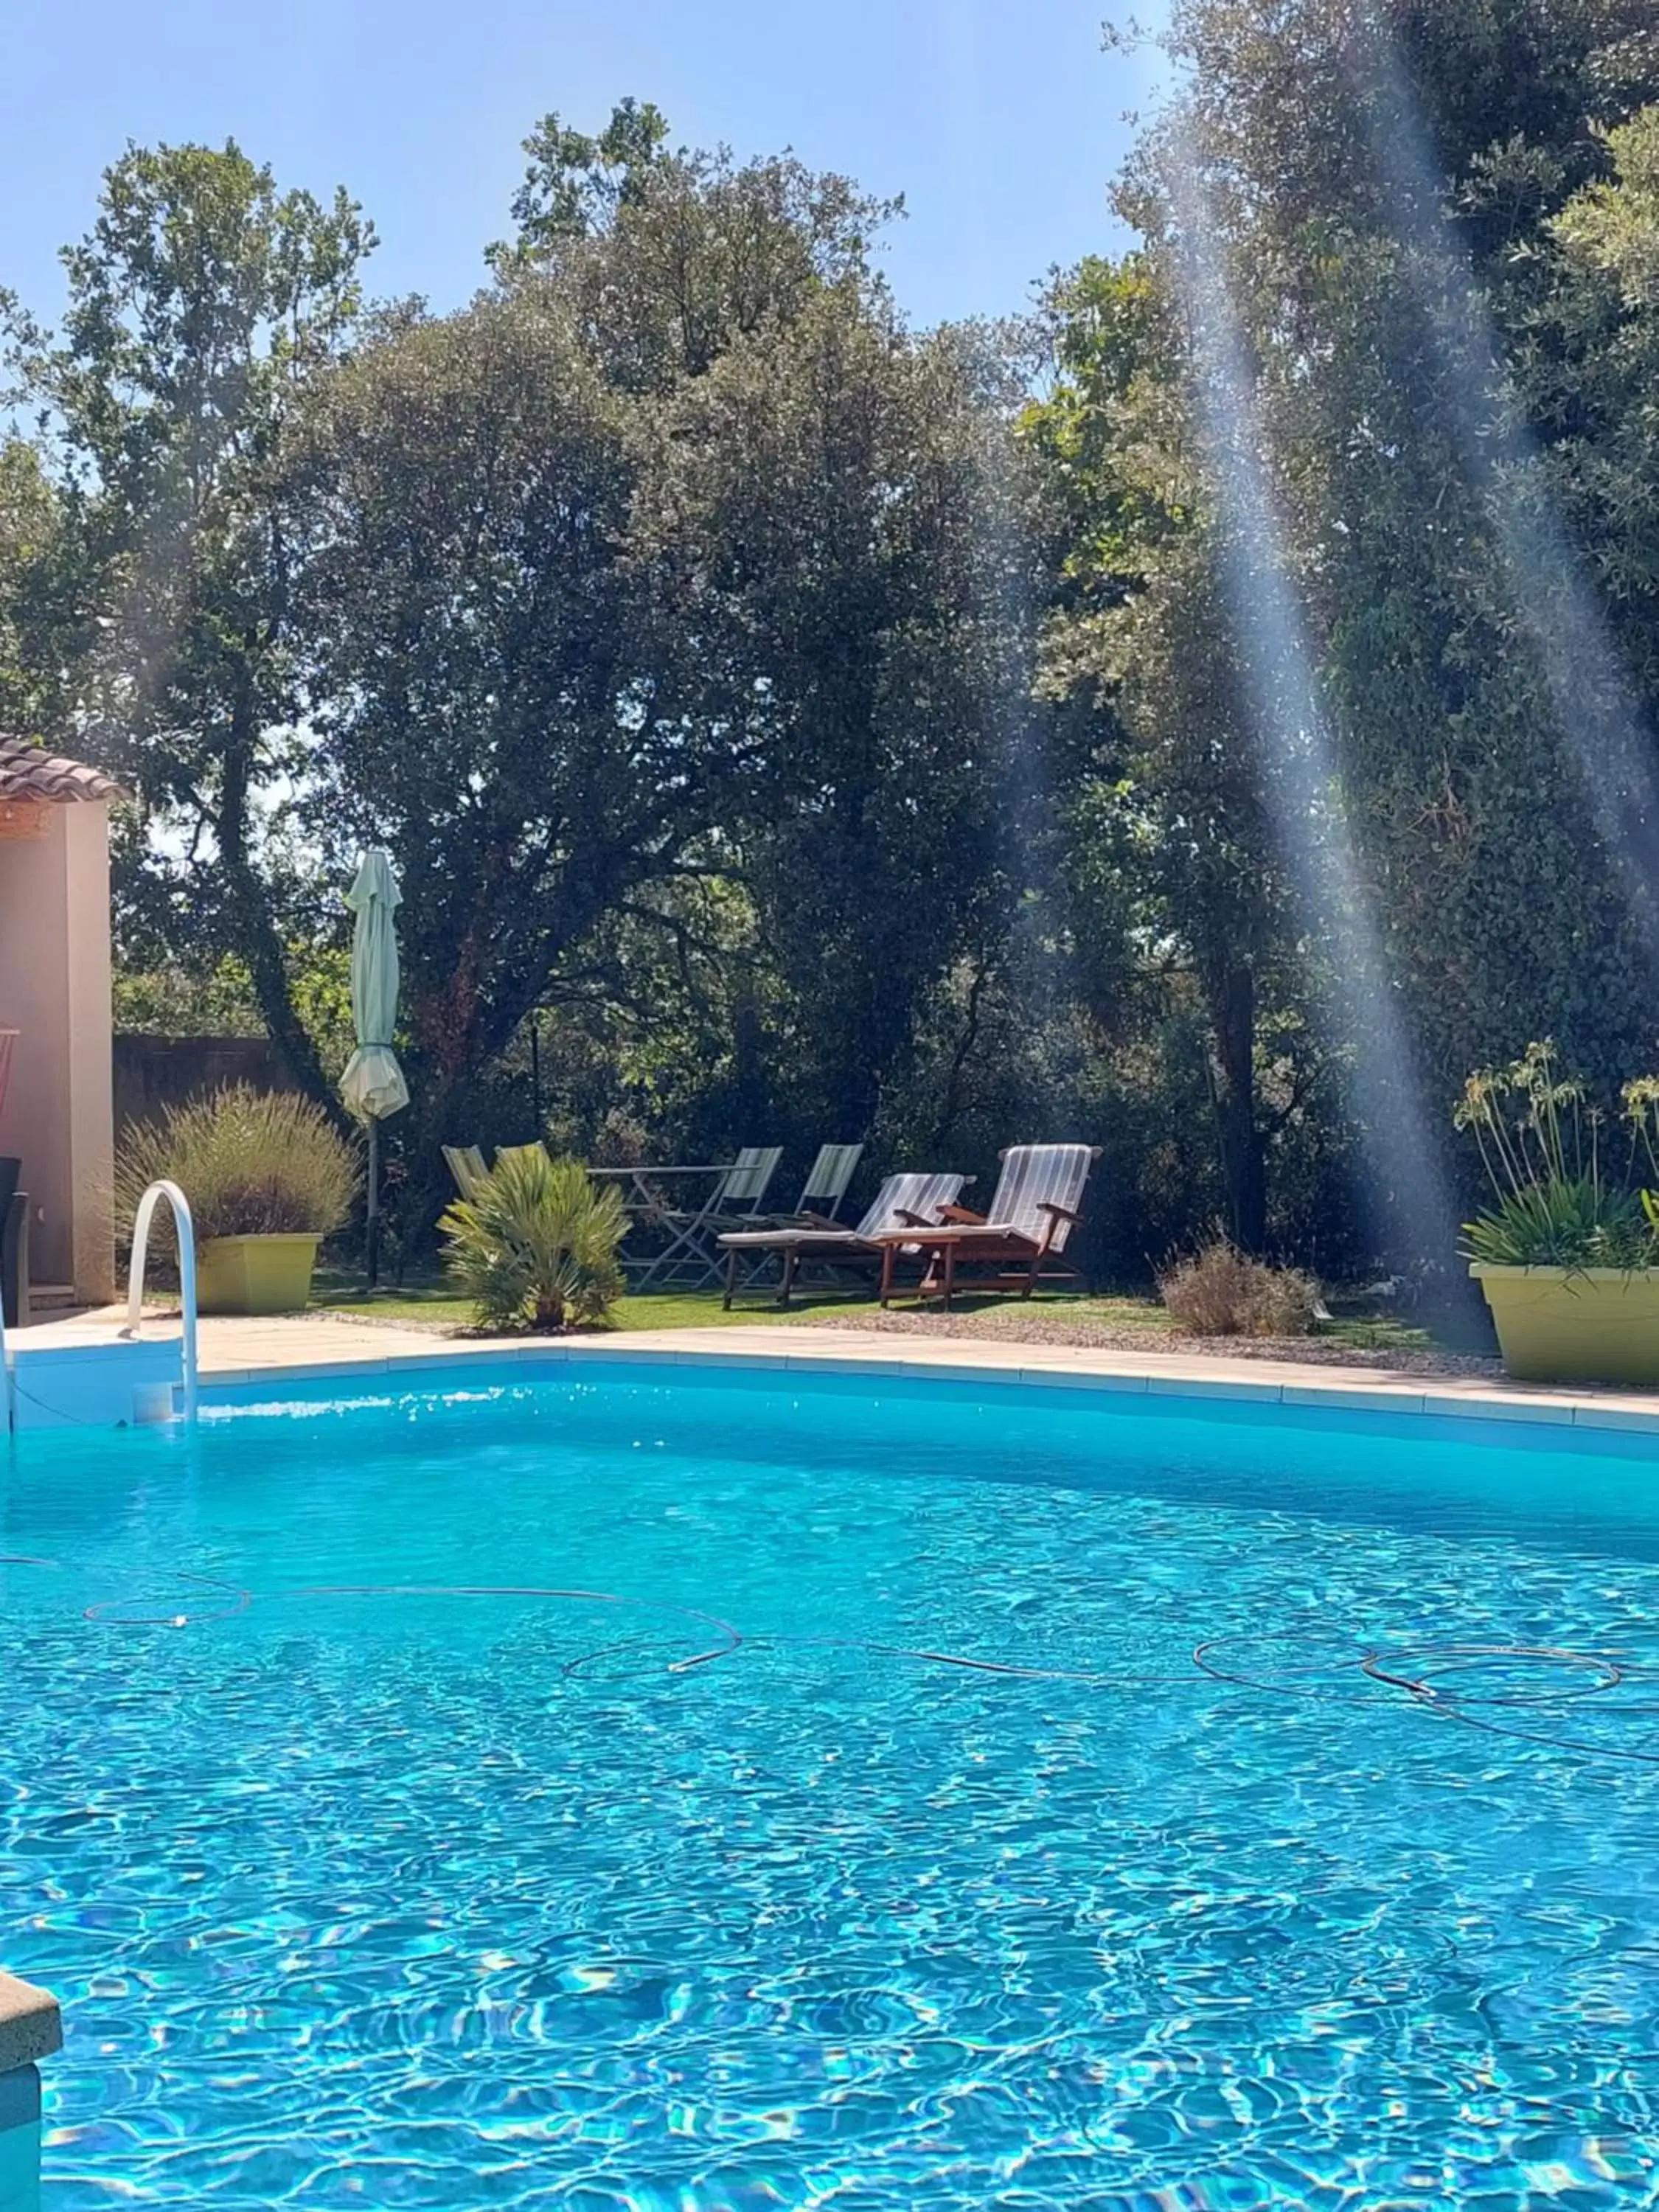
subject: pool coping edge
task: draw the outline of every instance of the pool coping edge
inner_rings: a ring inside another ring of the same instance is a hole
[[[0,2077],[34,2064],[58,2051],[64,2043],[60,2003],[47,1990],[0,1970]]]
[[[1303,1409],[1376,1412],[1659,1435],[1659,1407],[1558,1392],[1510,1392],[1483,1384],[1453,1390],[1421,1379],[1345,1381],[1346,1370],[1334,1367],[1330,1382],[1301,1373],[1295,1379],[1170,1370],[1163,1365],[1109,1369],[943,1352],[937,1346],[876,1354],[862,1347],[784,1347],[533,1340],[520,1343],[473,1343],[447,1337],[417,1351],[402,1348],[378,1356],[269,1361],[204,1371],[202,1395],[264,1384],[417,1375],[440,1365],[504,1366],[581,1362],[606,1366],[686,1366],[788,1374],[822,1371],[893,1378],[911,1376],[978,1384],[1022,1385],[1198,1401],[1280,1404]]]

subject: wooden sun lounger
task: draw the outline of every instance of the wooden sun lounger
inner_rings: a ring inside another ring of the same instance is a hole
[[[890,1175],[862,1219],[854,1227],[842,1229],[830,1221],[803,1221],[794,1225],[724,1234],[719,1242],[728,1255],[723,1307],[729,1310],[745,1268],[753,1275],[755,1262],[775,1253],[781,1258],[782,1276],[775,1303],[787,1306],[800,1264],[814,1260],[841,1264],[875,1266],[882,1262],[885,1251],[880,1237],[889,1231],[922,1230],[943,1219],[968,1179],[958,1173],[908,1173]]]
[[[887,1232],[878,1238],[884,1252],[879,1299],[884,1308],[893,1295],[900,1254],[920,1251],[928,1262],[917,1294],[922,1300],[936,1297],[949,1310],[961,1268],[993,1270],[988,1276],[975,1273],[971,1287],[1030,1296],[1040,1279],[1076,1278],[1078,1271],[1060,1257],[1079,1212],[1084,1188],[1099,1149],[1077,1144],[1012,1147],[1002,1155],[1002,1172],[988,1215],[979,1216],[957,1205],[945,1208],[940,1227],[903,1234]]]

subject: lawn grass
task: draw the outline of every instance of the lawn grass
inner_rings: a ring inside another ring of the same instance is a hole
[[[769,1300],[750,1300],[729,1312],[722,1311],[720,1292],[713,1289],[625,1296],[614,1310],[613,1326],[620,1329],[663,1329],[783,1322],[810,1311],[814,1307],[872,1312],[878,1310],[872,1300],[799,1296],[786,1314]],[[313,1304],[316,1307],[343,1314],[392,1321],[410,1321],[450,1326],[466,1326],[473,1316],[470,1301],[458,1297],[441,1277],[380,1287],[370,1294],[358,1274],[319,1267],[313,1289]]]
[[[370,1292],[360,1272],[319,1265],[313,1279],[312,1304],[316,1309],[392,1321],[420,1321],[445,1325],[464,1324],[471,1316],[471,1303],[455,1294],[441,1279],[419,1279],[399,1285],[384,1283]]]
[[[626,1296],[615,1310],[612,1326],[620,1330],[660,1330],[808,1321],[817,1313],[874,1317],[880,1310],[873,1299],[844,1294],[800,1293],[786,1313],[768,1298],[750,1297],[729,1312],[722,1310],[720,1291],[713,1288]],[[319,1308],[349,1316],[456,1327],[467,1326],[472,1318],[470,1303],[456,1295],[440,1276],[367,1291],[360,1274],[322,1267],[318,1273],[313,1304]],[[1065,1310],[1069,1319],[1146,1335],[1149,1343],[1171,1336],[1168,1315],[1154,1298],[1062,1291],[1045,1292],[1036,1303],[1038,1310]],[[1425,1352],[1435,1348],[1430,1332],[1381,1312],[1341,1313],[1320,1330],[1320,1340],[1358,1352]],[[1009,1335],[1018,1335],[1018,1309],[1014,1300],[964,1296],[956,1302],[959,1312],[994,1310],[1009,1313]]]

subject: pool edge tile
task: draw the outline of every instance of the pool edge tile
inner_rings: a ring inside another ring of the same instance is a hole
[[[45,1989],[0,1970],[0,2073],[10,2073],[52,2056],[63,2047],[62,2014],[58,2000]]]
[[[1493,1395],[1479,1396],[1439,1393],[1431,1390],[1425,1394],[1425,1409],[1427,1413],[1457,1419],[1569,1426],[1574,1422],[1575,1402],[1566,1399],[1525,1399]]]
[[[749,1369],[782,1372],[789,1364],[782,1352],[734,1347],[726,1351],[702,1351],[673,1355],[676,1364],[686,1367],[704,1367],[726,1370],[739,1370]]]
[[[1282,1403],[1285,1386],[1282,1382],[1230,1377],[1216,1378],[1192,1376],[1158,1376],[1147,1378],[1147,1395],[1217,1401],[1234,1401],[1262,1403]]]
[[[1282,1395],[1284,1404],[1308,1407],[1327,1407],[1419,1416],[1426,1410],[1426,1395],[1421,1389],[1394,1389],[1382,1385],[1324,1385],[1299,1382],[1285,1384]]]
[[[1033,1385],[1096,1391],[1115,1395],[1143,1395],[1149,1392],[1150,1379],[1146,1374],[1084,1370],[1044,1366],[1018,1368],[1009,1378]]]
[[[561,1342],[534,1338],[520,1342],[489,1341],[471,1345],[457,1340],[447,1340],[443,1349],[448,1364],[515,1364],[562,1362],[569,1358],[568,1347]],[[405,1361],[416,1370],[434,1355],[414,1352],[391,1355],[394,1368]]]
[[[1604,1407],[1580,1402],[1573,1407],[1573,1425],[1588,1430],[1647,1434],[1659,1437],[1659,1409],[1621,1407]]]
[[[697,1356],[649,1346],[583,1344],[566,1346],[565,1355],[574,1364],[584,1362],[623,1365],[682,1365]]]
[[[920,1371],[936,1379],[969,1384],[981,1388],[1018,1386],[1024,1378],[1018,1368],[965,1360],[959,1362],[945,1360],[920,1370],[913,1366],[907,1370],[913,1374]]]
[[[385,1375],[388,1371],[389,1358],[298,1362],[261,1366],[248,1371],[248,1379],[256,1384],[358,1379]],[[204,1383],[225,1380],[222,1376],[211,1374],[200,1377]]]
[[[815,1372],[844,1375],[872,1376],[889,1379],[907,1376],[933,1376],[947,1370],[914,1361],[887,1359],[860,1353],[844,1355],[819,1352],[798,1352],[788,1355],[784,1361],[785,1372],[794,1375]]]

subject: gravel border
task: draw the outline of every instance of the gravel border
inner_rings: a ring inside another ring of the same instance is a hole
[[[1304,1337],[1267,1338],[1178,1336],[1157,1328],[1073,1316],[1060,1310],[1020,1304],[983,1311],[947,1314],[902,1309],[876,1315],[805,1313],[791,1319],[793,1325],[926,1337],[951,1337],[1010,1343],[1024,1342],[1166,1357],[1204,1357],[1283,1362],[1425,1376],[1492,1377],[1502,1375],[1498,1358],[1425,1349],[1361,1348],[1316,1334]]]

